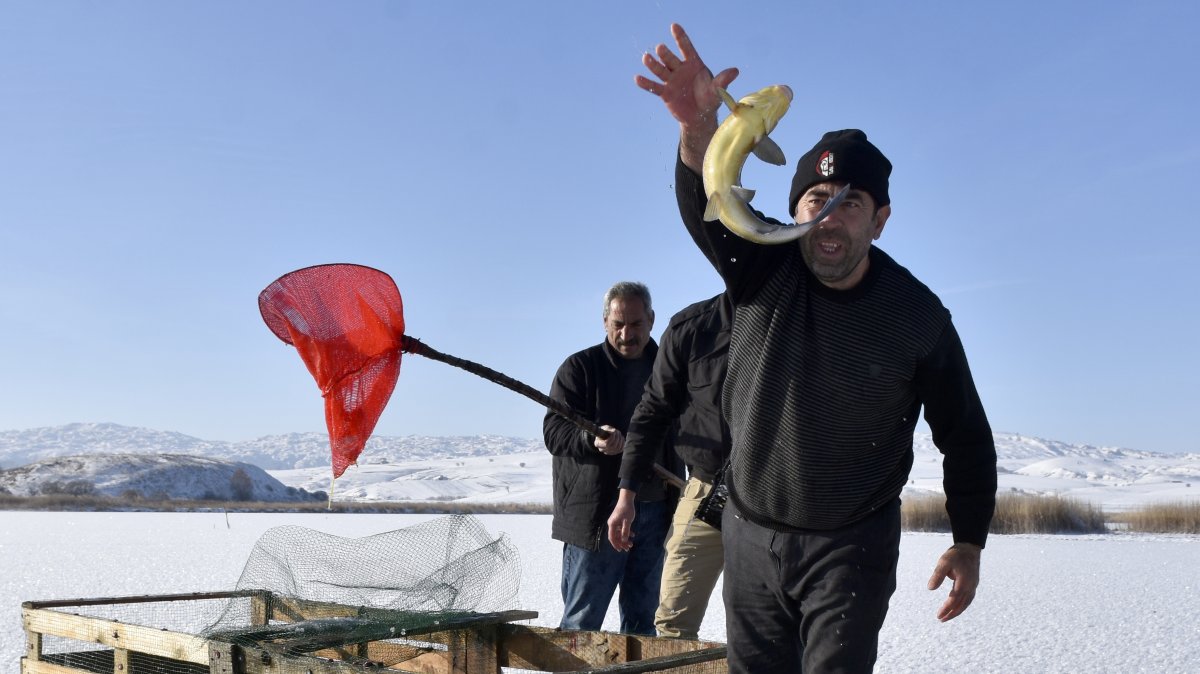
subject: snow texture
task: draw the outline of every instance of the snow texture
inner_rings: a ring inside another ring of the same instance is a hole
[[[933,617],[947,590],[927,591],[924,587],[936,558],[952,541],[941,534],[904,534],[896,590],[880,643],[879,672],[1195,672],[1200,659],[1200,580],[1195,569],[1200,556],[1200,537],[1115,534],[1100,536],[992,536],[983,558],[982,583],[976,601],[963,616],[943,625]],[[368,536],[428,520],[429,515],[267,514],[248,513],[75,513],[9,512],[0,522],[0,672],[18,672],[24,643],[19,611],[21,601],[206,591],[232,589],[257,538],[271,526],[298,525],[344,537]],[[520,551],[523,570],[520,607],[540,612],[532,624],[556,626],[562,612],[558,590],[561,544],[551,540],[549,515],[481,515],[481,521],[493,535],[507,534]],[[724,616],[718,587],[701,630],[701,638],[724,641]],[[613,631],[618,623],[614,605],[604,627]]]

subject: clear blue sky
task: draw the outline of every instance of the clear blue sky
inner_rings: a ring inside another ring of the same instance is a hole
[[[1199,188],[1200,5],[1192,2],[816,3],[642,2],[204,2],[7,0],[0,10],[0,430],[102,420],[226,440],[324,428],[320,396],[297,354],[272,336],[257,314],[257,292],[286,271],[318,263],[354,261],[390,272],[404,296],[408,333],[445,352],[483,363],[545,391],[565,355],[602,340],[601,295],[617,279],[642,279],[654,292],[659,334],[674,310],[720,291],[720,282],[683,232],[671,193],[677,128],[658,100],[633,85],[642,53],[669,39],[671,21],[685,25],[710,67],[739,66],[735,97],[775,82],[791,85],[798,97],[773,136],[793,161],[827,129],[862,127],[893,161],[893,215],[879,244],[938,293],[954,315],[994,428],[1065,441],[1169,452],[1200,451],[1195,421],[1200,409],[1200,237],[1194,202]],[[450,366],[409,355],[378,434],[540,436],[542,410],[529,400]],[[791,169],[749,165],[745,177],[763,211],[782,217]]]

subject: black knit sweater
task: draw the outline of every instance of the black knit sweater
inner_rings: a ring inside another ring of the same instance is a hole
[[[922,406],[936,445],[943,454],[944,483],[954,540],[984,545],[994,506],[996,483],[996,457],[990,428],[950,315],[935,294],[878,248],[871,247],[868,275],[854,288],[842,292],[824,286],[807,270],[798,244],[758,245],[730,234],[719,221],[703,222],[705,199],[701,178],[680,162],[677,167],[676,190],[683,219],[695,241],[725,280],[736,309],[722,406],[732,432],[731,496],[745,517],[765,526],[791,530],[828,530],[851,524],[898,497],[911,469],[913,434]]]

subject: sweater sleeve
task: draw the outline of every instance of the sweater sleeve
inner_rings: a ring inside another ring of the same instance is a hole
[[[931,353],[918,364],[917,377],[918,394],[925,408],[924,415],[931,429],[933,441],[943,455],[943,482],[954,541],[985,545],[989,526],[994,512],[997,485],[996,456],[992,432],[972,378],[961,341],[952,323],[948,322],[939,341]]]
[[[543,421],[544,442],[551,455],[580,457],[596,452],[591,436],[565,417],[548,410]],[[564,403],[572,409],[586,417],[592,417],[594,405],[588,403],[586,367],[577,353],[565,361],[558,370],[553,381],[549,394],[551,398]]]
[[[621,479],[620,487],[636,491],[641,484],[651,477],[653,463],[660,454],[687,401],[687,351],[682,342],[677,326],[671,325],[664,332],[650,378],[631,420],[619,475]]]
[[[681,159],[677,161],[675,189],[681,216],[689,234],[700,250],[724,280],[734,304],[739,304],[754,294],[774,268],[774,263],[783,258],[791,247],[786,244],[776,245],[763,245],[739,237],[730,232],[719,220],[705,221],[703,217],[708,203],[701,177],[684,164]],[[764,221],[779,224],[778,221],[763,217],[761,213],[754,211]]]

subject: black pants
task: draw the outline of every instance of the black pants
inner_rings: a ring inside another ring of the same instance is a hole
[[[864,519],[839,530],[799,533],[772,531],[740,517],[732,500],[727,503],[722,523],[725,560],[724,595],[730,673],[761,674],[808,672],[812,674],[871,672],[877,656],[878,638],[895,585],[900,535],[900,505],[898,500]]]

